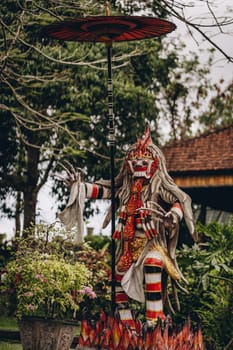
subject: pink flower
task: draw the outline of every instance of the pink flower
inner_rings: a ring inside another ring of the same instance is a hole
[[[33,311],[35,308],[36,307],[32,304],[28,304],[27,307],[27,309]]]
[[[84,289],[87,294],[93,291],[92,290],[90,287],[86,286]]]
[[[83,288],[85,289],[78,290],[79,293],[83,295],[85,295],[86,294],[89,298],[94,299],[97,297],[96,294],[90,287],[86,286],[86,287]]]
[[[97,297],[96,294],[90,287],[86,286],[85,289],[86,294],[92,299],[95,299]]]
[[[48,278],[45,278],[43,274],[37,274],[36,273],[35,278],[40,280],[45,283],[48,283]]]
[[[42,280],[44,277],[44,275],[42,274],[36,274],[35,278],[38,279]]]
[[[93,291],[89,293],[89,297],[92,299],[95,299],[97,296],[95,292]]]
[[[85,294],[86,293],[84,289],[82,289],[78,291],[80,294]]]

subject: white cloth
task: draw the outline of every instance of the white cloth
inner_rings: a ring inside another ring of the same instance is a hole
[[[75,243],[79,243],[83,242],[84,231],[84,227],[83,214],[85,198],[86,197],[85,190],[85,186],[83,182],[77,181],[72,185],[68,202],[66,207],[58,216],[61,221],[65,226],[67,230],[68,230],[72,229],[75,225],[77,228],[77,233],[75,239]]]
[[[144,261],[148,254],[156,254],[156,258],[157,257],[163,261],[163,258],[159,251],[150,251],[153,240],[149,242],[148,242],[142,252],[136,263],[133,263],[128,270],[127,270],[122,279],[121,284],[122,287],[125,292],[130,298],[140,302],[143,303],[145,302],[145,295],[143,282],[144,280]]]
[[[143,286],[143,264],[140,265],[142,266],[136,267],[135,263],[133,263],[129,269],[126,272],[121,282],[122,287],[126,294],[131,298],[142,303],[146,302],[145,301],[145,298]]]

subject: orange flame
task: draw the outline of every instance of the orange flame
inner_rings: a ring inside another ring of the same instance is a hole
[[[82,320],[81,331],[79,341],[78,349],[85,349],[86,346],[92,349],[125,350],[134,350],[132,349],[142,350],[204,350],[204,346],[202,334],[200,326],[195,332],[192,329],[190,320],[186,321],[182,329],[178,330],[173,328],[167,324],[164,326],[160,323],[153,328],[146,329],[143,330],[142,324],[139,320],[135,320],[136,330],[131,330],[127,324],[122,323],[118,317],[106,316],[102,311],[100,318],[100,320],[93,324],[86,320]]]

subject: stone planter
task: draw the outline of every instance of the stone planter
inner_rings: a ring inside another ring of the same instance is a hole
[[[21,341],[23,350],[70,350],[71,345],[76,332],[77,332],[77,323],[73,322],[68,322],[56,320],[33,318],[23,318],[19,323]]]

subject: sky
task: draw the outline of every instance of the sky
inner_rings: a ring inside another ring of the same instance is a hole
[[[186,26],[178,20],[172,19],[173,22],[177,25],[177,29],[172,33],[168,35],[172,38],[180,35],[186,45],[185,51],[188,55],[190,51],[198,53],[201,63],[206,64],[208,58],[207,49],[210,48],[210,44],[204,41],[204,40],[197,32],[193,31],[194,40],[188,32]],[[55,222],[57,205],[52,197],[49,195],[51,187],[51,182],[47,182],[39,193],[38,206],[39,217],[42,222],[49,224]],[[233,63],[229,63],[223,55],[217,52],[215,56],[214,64],[211,68],[211,78],[213,83],[219,81],[220,79],[224,79],[226,83],[232,81],[233,77]],[[217,43],[223,49],[228,53],[226,54],[233,56],[233,25],[230,26],[223,29],[227,32],[231,31],[231,34],[222,33],[217,35],[215,29],[208,33]],[[212,0],[213,9],[217,15],[227,16],[231,15],[233,19],[233,12],[230,13],[229,8],[233,11],[232,0]],[[196,0],[195,3],[195,8],[190,7],[186,14],[189,18],[195,19],[195,21],[199,21],[201,17],[206,17],[208,9],[202,4],[205,2]],[[108,204],[102,201],[101,208],[101,214],[92,218],[91,222],[87,223],[87,226],[95,227],[94,233],[98,234],[101,231],[102,223]],[[0,218],[0,233],[7,233],[7,240],[14,236],[14,222],[5,218]],[[108,235],[110,232],[110,226],[102,232]],[[187,3],[191,3],[189,0]]]
[[[214,42],[230,56],[233,57],[233,2],[232,0],[213,0],[208,2],[212,5],[212,9],[218,18],[227,18],[231,20],[232,24],[223,28],[224,32],[220,33],[218,28],[205,29],[205,32]],[[192,30],[193,38],[188,32],[185,24],[175,19],[174,22],[177,26],[177,29],[170,35],[174,36],[178,35],[183,39],[186,45],[186,51],[193,51],[198,54],[201,62],[205,64],[208,58],[207,50],[211,48],[211,44],[206,41],[196,30]],[[211,77],[214,83],[215,82],[222,78],[229,82],[229,81],[233,79],[233,63],[228,61],[220,52],[216,52],[213,66],[211,68]],[[197,1],[187,1],[187,3],[195,3],[195,7],[191,7],[186,9],[185,17],[195,23],[210,24],[210,15],[205,1]]]

